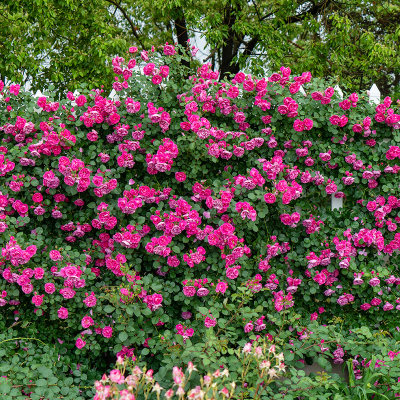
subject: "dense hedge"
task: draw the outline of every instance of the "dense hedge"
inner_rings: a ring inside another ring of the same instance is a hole
[[[71,387],[90,385],[94,370],[100,376],[115,359],[115,355],[140,358],[157,371],[160,381],[172,366],[194,361],[201,372],[235,362],[235,349],[260,335],[283,346],[287,362],[298,360],[289,346],[313,335],[310,326],[339,323],[343,330],[371,326],[394,334],[400,307],[398,262],[400,190],[398,185],[400,126],[399,104],[386,97],[380,105],[369,104],[367,95],[352,93],[341,99],[330,82],[311,78],[310,72],[292,77],[289,67],[260,80],[240,72],[232,80],[220,82],[208,63],[195,70],[185,69],[180,61],[184,54],[168,44],[162,49],[139,53],[132,47],[126,58],[116,57],[113,61],[115,98],[100,90],[81,89],[57,102],[50,92],[36,99],[16,85],[0,86],[0,130],[3,136],[0,149],[1,313],[0,326],[6,333],[5,340],[15,337],[37,339],[53,350],[67,371],[87,370]],[[23,387],[18,393],[35,391],[20,378],[3,369],[3,373]],[[331,196],[344,199],[343,208],[331,210]],[[341,362],[355,353],[337,354],[334,360]],[[332,354],[340,343],[331,343],[326,354]],[[91,396],[91,390],[81,389],[81,396]],[[10,357],[11,348],[1,356]],[[25,342],[16,340],[17,348]]]

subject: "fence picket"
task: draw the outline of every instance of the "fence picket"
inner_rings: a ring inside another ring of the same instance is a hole
[[[109,95],[109,99],[110,98],[115,101],[119,101],[119,96],[115,90],[113,88]]]
[[[343,207],[343,198],[336,198],[333,193],[331,196],[331,210],[339,209]],[[344,98],[343,92],[339,86],[340,85],[335,85],[334,89],[335,91],[338,95],[341,100],[343,100],[343,96]]]
[[[331,197],[331,210],[340,209],[343,207],[343,198],[336,198],[334,194],[332,194]]]
[[[379,104],[381,95],[379,90],[375,83],[373,84],[369,92],[369,103],[372,104],[372,103]]]
[[[42,96],[44,96],[40,90],[36,90],[38,91],[32,96],[38,98]],[[42,109],[40,107],[36,108],[35,106],[34,111],[37,113],[41,113]]]
[[[343,99],[343,93],[341,89],[337,84],[334,88],[335,92],[337,92],[338,96],[339,94],[340,99],[344,100]]]

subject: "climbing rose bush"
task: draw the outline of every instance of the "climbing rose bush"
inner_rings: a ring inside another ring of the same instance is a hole
[[[189,70],[180,61],[190,56],[168,44],[162,48],[139,52],[134,46],[124,56],[111,60],[115,76],[112,96],[100,89],[89,90],[84,86],[58,100],[49,92],[37,98],[21,90],[20,85],[0,86],[0,129],[2,136],[0,151],[0,230],[1,234],[0,285],[1,327],[25,330],[58,350],[61,358],[104,371],[114,362],[115,356],[140,357],[158,372],[156,378],[162,382],[168,368],[192,361],[202,373],[229,364],[235,348],[261,336],[277,341],[285,328],[297,339],[313,334],[307,327],[311,320],[323,324],[339,321],[347,329],[371,324],[389,331],[395,329],[400,302],[399,292],[400,202],[399,182],[400,128],[399,102],[387,97],[379,104],[369,104],[367,93],[346,93],[343,99],[330,81],[315,79],[307,72],[296,76],[286,67],[262,79],[239,72],[230,80],[218,81],[219,74],[207,64]],[[343,200],[343,207],[331,210],[331,198]]]

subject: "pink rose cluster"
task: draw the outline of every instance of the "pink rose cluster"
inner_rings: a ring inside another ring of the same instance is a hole
[[[270,240],[275,243],[273,244],[267,244],[266,249],[267,247],[267,254],[265,258],[262,258],[262,256],[260,256],[260,260],[258,264],[258,269],[263,272],[266,272],[271,268],[270,261],[272,259],[288,252],[291,248],[289,243],[285,242],[281,244],[280,243],[276,241],[276,237],[271,235]]]
[[[281,214],[280,216],[281,222],[285,225],[292,227],[296,227],[298,223],[300,220],[300,214],[297,212],[295,212],[290,215],[291,214]]]
[[[298,116],[298,109],[299,105],[295,100],[290,97],[285,97],[283,101],[283,104],[278,106],[277,109],[278,113],[282,115],[286,115],[290,118],[294,118]]]
[[[200,246],[194,251],[190,250],[188,255],[187,253],[183,255],[183,260],[188,266],[192,268],[196,265],[200,264],[201,262],[205,260],[205,256],[206,252],[204,248],[205,247]]]
[[[293,124],[293,126],[294,130],[298,132],[307,131],[311,130],[313,127],[313,121],[309,118],[305,118],[304,120],[296,119]]]
[[[155,155],[150,154],[146,154],[147,170],[149,174],[154,175],[160,172],[165,172],[170,170],[173,164],[173,160],[178,156],[179,152],[177,145],[169,138],[163,138],[163,145],[160,145]]]
[[[290,293],[286,294],[282,291],[278,291],[280,292],[273,292],[274,300],[273,298],[275,310],[279,312],[285,309],[288,309],[294,306],[294,304],[293,295]]]
[[[390,126],[397,127],[395,128],[399,129],[398,127],[400,120],[400,114],[396,114],[394,108],[390,108],[391,104],[392,104],[392,100],[390,97],[386,97],[382,103],[376,106],[376,113],[374,117],[375,121],[380,122],[384,122]]]
[[[2,257],[9,261],[13,266],[18,266],[22,265],[27,264],[30,260],[37,252],[37,248],[34,244],[29,246],[24,250],[20,247],[14,237],[15,236],[10,236],[10,240],[6,244],[5,248],[2,248],[1,253]]]
[[[210,290],[206,287],[213,283],[209,282],[208,278],[203,278],[205,279],[185,280],[181,283],[185,286],[183,286],[183,294],[187,297],[193,297],[196,295],[199,297],[203,297],[207,296],[210,292]],[[223,288],[222,286],[218,286],[222,293]]]
[[[321,220],[318,220],[318,222],[312,214],[311,213],[309,218],[302,221],[302,225],[306,228],[306,233],[309,235],[319,231],[322,224],[323,226],[324,224],[325,223]]]
[[[118,232],[113,235],[113,240],[121,244],[124,248],[134,249],[138,248],[142,238],[147,235],[150,231],[150,227],[148,225],[144,225],[142,229],[138,230],[135,226],[129,224],[126,228],[122,227],[120,232]]]
[[[157,69],[154,63],[148,63],[143,67],[143,71],[144,75],[148,76],[152,76],[152,83],[155,85],[159,85],[162,81],[162,79],[167,77],[169,73],[169,67],[166,65],[160,66],[158,70],[158,67]]]
[[[185,200],[181,199],[177,200],[175,195],[169,199],[169,205],[172,210],[168,213],[166,212],[162,214],[157,210],[155,214],[150,217],[156,229],[163,232],[166,236],[174,237],[184,232],[188,238],[194,235],[200,238],[206,236],[199,227],[201,223],[201,218],[199,215],[198,211],[194,210],[190,204]]]
[[[107,181],[105,181],[102,170],[98,170],[96,174],[96,175],[93,176],[92,181],[93,185],[97,187],[93,191],[96,196],[100,198],[108,194],[116,188],[118,184],[116,179],[111,179]]]
[[[11,172],[15,167],[15,163],[10,160],[11,159],[6,158],[4,154],[0,154],[0,176],[4,176],[9,172]]]
[[[335,92],[334,89],[335,88],[329,87],[323,92],[318,91],[311,93],[311,95],[312,99],[318,101],[323,105],[329,104],[331,102],[334,92]]]
[[[168,132],[171,121],[171,118],[169,113],[167,112],[161,107],[156,108],[153,103],[149,102],[147,106],[148,108],[148,116],[151,122],[154,124],[158,123],[161,129],[162,133]]]
[[[146,244],[145,248],[148,253],[152,253],[163,257],[167,257],[169,256],[171,252],[171,248],[167,246],[171,243],[171,237],[168,237],[164,235],[163,235],[159,237],[152,237],[150,242]]]
[[[193,328],[189,328],[181,324],[177,324],[175,328],[176,330],[176,334],[181,335],[183,338],[184,343],[185,343],[187,339],[193,336],[194,332]]]
[[[94,332],[102,341],[112,338],[119,322],[112,311],[100,311],[109,299],[115,307],[144,303],[154,315],[143,320],[145,334],[139,344],[147,347],[155,329],[162,329],[161,314],[180,315],[187,321],[194,315],[185,306],[207,305],[211,298],[227,299],[239,284],[255,296],[261,292],[269,296],[269,307],[278,312],[294,307],[294,300],[303,307],[311,293],[337,310],[341,308],[391,312],[400,308],[395,289],[400,280],[381,260],[386,256],[395,255],[400,248],[397,183],[395,179],[400,170],[395,160],[400,157],[400,148],[381,139],[392,138],[400,120],[395,103],[388,97],[376,107],[375,116],[360,116],[366,103],[354,93],[342,101],[334,97],[334,88],[310,90],[314,115],[307,108],[310,73],[292,78],[290,68],[282,67],[279,72],[262,79],[240,72],[230,81],[218,81],[218,74],[206,63],[184,82],[184,93],[176,93],[170,104],[162,98],[151,98],[155,85],[172,94],[171,60],[155,62],[156,52],[132,49],[128,58],[115,57],[111,66],[117,78],[112,86],[122,100],[107,98],[101,89],[74,96],[70,91],[62,107],[49,96],[37,99],[41,114],[9,114],[20,91],[16,84],[8,88],[12,100],[4,95],[3,144],[0,148],[0,175],[5,183],[0,194],[0,232],[14,234],[1,250],[0,271],[6,285],[14,285],[29,297],[37,316],[59,318],[61,326],[80,330],[74,338],[77,349],[92,349]],[[248,333],[266,329],[265,317],[256,314],[238,325]],[[347,199],[341,211],[321,210],[320,204],[330,199],[327,195]],[[182,294],[177,288],[172,305],[165,291],[173,279],[183,282]],[[194,335],[194,330],[173,321],[177,333],[186,340]],[[20,301],[10,298],[10,289],[0,295],[0,305],[18,306]],[[217,325],[218,314],[204,314],[204,326],[209,329]],[[143,279],[162,288],[153,293],[139,281]],[[167,44],[162,50],[165,56],[175,56],[175,47]],[[319,318],[314,308],[305,313],[307,320]],[[141,276],[131,270],[140,259]],[[364,268],[372,259],[380,268]],[[305,328],[299,335],[306,339],[311,333]],[[112,371],[112,381],[119,382],[120,376]],[[93,291],[94,286],[105,289],[101,294]],[[193,322],[195,329],[203,324],[202,320]],[[148,78],[137,81],[136,77],[143,74]],[[133,94],[124,91],[131,85]],[[330,221],[337,221],[333,231]]]
[[[73,186],[76,182],[78,192],[82,192],[86,191],[89,186],[91,182],[90,176],[91,172],[88,168],[85,167],[85,163],[80,159],[74,158],[71,160],[67,157],[63,156],[58,159],[58,170],[64,177],[64,183],[69,186]]]
[[[151,295],[146,295],[143,299],[143,301],[151,311],[154,311],[161,307],[162,307],[162,303],[163,299],[162,295],[156,293]]]
[[[242,219],[246,219],[247,218],[251,220],[251,221],[255,221],[257,217],[257,213],[255,209],[247,202],[237,202],[235,206],[236,211],[239,213]]]

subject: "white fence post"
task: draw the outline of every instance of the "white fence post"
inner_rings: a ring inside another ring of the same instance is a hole
[[[113,88],[109,95],[109,99],[110,98],[115,101],[119,101],[119,97],[117,93]]]
[[[343,198],[336,198],[334,194],[332,194],[331,197],[331,210],[340,209],[343,207]]]
[[[337,84],[334,88],[334,89],[338,94],[341,100],[343,99],[343,93],[341,89]]]
[[[40,90],[37,90],[37,92],[32,96],[38,98],[44,95],[42,93]],[[42,109],[40,107],[38,108],[35,107],[34,110],[36,113],[41,113]]]
[[[336,198],[334,193],[331,196],[331,210],[340,209],[343,207],[343,198]],[[341,100],[343,100],[343,93],[341,89],[337,84],[334,88],[335,92],[337,92],[338,95]]]
[[[375,83],[373,84],[368,94],[369,94],[369,103],[372,104],[372,103],[379,104],[381,95],[379,90]]]

